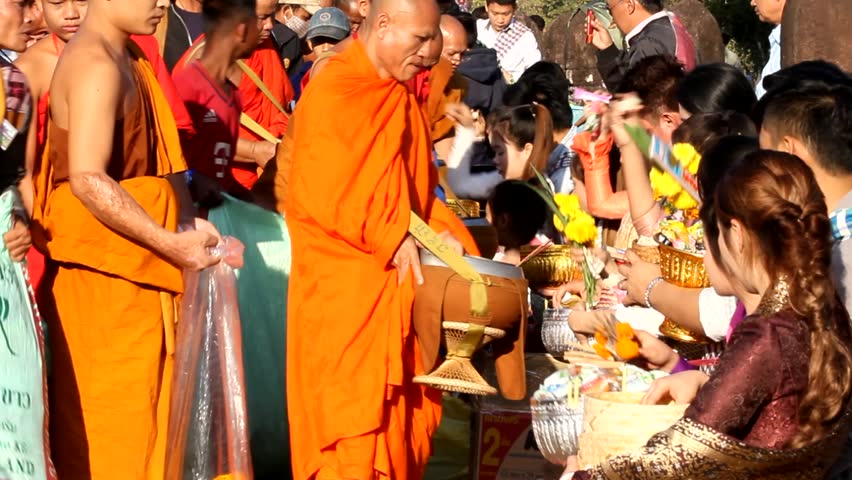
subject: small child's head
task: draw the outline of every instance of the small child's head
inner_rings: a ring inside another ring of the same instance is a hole
[[[500,173],[508,180],[527,180],[535,176],[531,167],[543,173],[549,156],[553,149],[552,119],[547,109],[537,104],[512,107],[504,107],[494,112],[488,120],[489,132],[489,142],[495,153],[495,162]]]
[[[338,8],[329,7],[320,9],[316,14],[312,16],[308,28],[306,37],[309,47],[316,56],[329,50],[341,41],[350,35],[350,21],[346,14]]]
[[[510,180],[500,183],[495,190],[487,205],[487,213],[489,220],[497,231],[498,244],[508,249],[515,249],[530,243],[546,221],[548,208],[543,199],[523,181]]]

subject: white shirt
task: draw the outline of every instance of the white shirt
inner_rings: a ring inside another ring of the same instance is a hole
[[[769,59],[762,72],[761,78],[757,85],[756,90],[757,97],[761,98],[766,92],[763,86],[763,79],[781,69],[781,25],[777,25],[772,31],[769,37],[770,49],[770,54]]]
[[[511,75],[511,83],[516,82],[525,71],[531,66],[541,60],[542,57],[535,37],[531,30],[521,36],[508,53],[499,59],[501,68],[503,70]],[[491,28],[490,21],[487,19],[477,20],[478,39],[486,48],[496,49],[496,44],[499,32]]]
[[[624,38],[625,45],[629,47],[629,43],[631,39],[637,35],[642,32],[647,25],[656,20],[664,17],[671,18],[671,13],[664,10],[652,15],[634,27]]]

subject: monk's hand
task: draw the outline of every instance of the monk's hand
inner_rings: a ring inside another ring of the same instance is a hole
[[[393,266],[398,270],[398,284],[402,285],[410,269],[414,275],[414,278],[418,285],[422,285],[423,281],[419,253],[419,249],[411,235],[407,236],[398,249],[393,259]]]
[[[466,105],[462,103],[456,103],[454,104],[450,104],[446,106],[446,113],[447,117],[453,120],[457,126],[460,126],[469,129],[473,129],[475,125],[475,119],[472,110]]]
[[[216,264],[222,259],[212,254],[211,249],[219,244],[220,240],[217,236],[207,231],[201,230],[187,230],[187,231],[176,233],[174,239],[171,243],[168,253],[174,263],[183,268],[194,270],[200,270]]]
[[[23,261],[32,244],[30,232],[26,223],[14,216],[14,223],[12,227],[4,236],[4,242],[6,247],[9,252],[10,258],[15,262]]]
[[[457,254],[460,255],[464,255],[465,251],[463,246],[461,242],[454,236],[448,231],[444,231],[438,234],[438,236],[441,240]]]
[[[259,142],[255,142],[252,147],[252,157],[257,165],[262,168],[265,168],[267,163],[277,155],[277,144],[266,141],[261,141]]]

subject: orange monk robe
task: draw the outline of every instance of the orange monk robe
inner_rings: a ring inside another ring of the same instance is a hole
[[[183,288],[181,270],[149,250],[106,227],[74,196],[68,182],[60,179],[60,170],[67,171],[67,133],[50,124],[45,152],[34,171],[34,208],[32,225],[34,242],[51,260],[39,294],[39,304],[51,331],[52,375],[50,387],[50,437],[53,457],[59,477],[65,480],[133,479],[163,480],[176,310],[175,297]],[[139,104],[118,125],[116,139],[125,143],[119,152],[136,152],[137,168],[158,177],[131,175],[113,176],[153,219],[163,227],[175,232],[179,214],[178,200],[165,175],[186,170],[175,121],[152,68],[137,45],[129,43],[137,73]],[[112,158],[108,172],[122,171],[124,158]]]
[[[412,480],[420,478],[430,453],[430,438],[439,423],[441,393],[413,384],[412,377],[423,372],[418,345],[412,328],[413,282],[410,273],[399,286],[397,274],[390,262],[406,235],[412,210],[438,231],[452,231],[475,255],[478,251],[462,223],[434,195],[437,178],[432,162],[428,125],[412,94],[403,85],[391,79],[380,79],[359,40],[330,60],[304,91],[293,118],[293,147],[285,209],[292,245],[291,281],[288,300],[287,385],[293,471],[295,480],[336,478],[359,479],[386,478]]]
[[[431,127],[432,142],[437,142],[453,136],[455,122],[445,114],[447,105],[455,103],[462,103],[467,89],[467,83],[465,79],[454,73],[451,63],[442,56],[440,61],[432,68],[429,77],[429,93],[426,105],[426,111]]]
[[[173,115],[179,130],[184,131],[190,135],[194,133],[194,125],[183,101],[177,92],[171,76],[165,63],[160,53],[159,43],[154,35],[132,35],[131,38],[141,49],[151,64],[158,82],[172,110]]]

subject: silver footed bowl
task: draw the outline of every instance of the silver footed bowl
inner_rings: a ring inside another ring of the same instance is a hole
[[[571,350],[568,344],[579,343],[579,341],[568,322],[570,310],[562,308],[556,309],[549,308],[544,310],[543,315],[543,320],[541,332],[543,343],[548,352],[555,357],[562,358],[565,352]]]
[[[531,409],[532,427],[537,444],[542,454],[549,462],[560,465],[565,465],[568,457],[578,453],[579,445],[579,436],[582,431],[583,423],[583,404],[582,400],[573,409],[564,399],[540,400],[533,398],[531,402]]]

